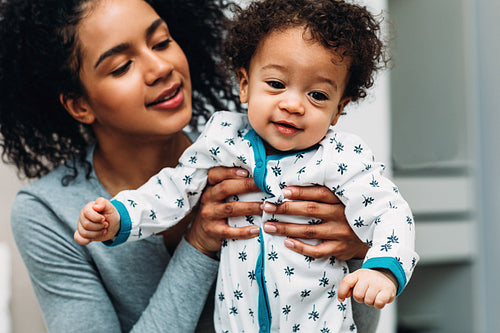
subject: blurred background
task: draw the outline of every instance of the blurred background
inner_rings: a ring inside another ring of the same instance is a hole
[[[499,0],[358,0],[377,13],[383,11],[393,54],[393,69],[378,77],[376,85],[366,100],[348,108],[339,125],[342,129],[358,133],[371,143],[378,160],[386,161],[396,183],[414,210],[417,234],[416,244],[421,260],[407,288],[397,301],[384,312],[378,333],[412,332],[461,333],[498,332],[500,325],[500,241],[500,191],[500,116],[499,103],[500,93],[498,56],[500,52]],[[28,275],[13,242],[9,223],[10,205],[16,193],[25,183],[18,179],[12,167],[0,164],[0,333],[39,333],[46,332],[37,302],[32,291]]]

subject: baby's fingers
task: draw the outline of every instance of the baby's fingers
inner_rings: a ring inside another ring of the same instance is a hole
[[[82,210],[80,215],[79,222],[83,224],[84,228],[91,230],[99,230],[107,227],[107,222],[105,222],[105,218],[103,214],[93,209],[93,203],[88,203]],[[98,229],[95,229],[95,227],[92,227],[91,224],[97,225],[95,224],[102,226]]]
[[[358,279],[356,275],[351,273],[346,276],[345,276],[340,285],[338,291],[338,299],[341,303],[342,302],[347,298],[351,297],[353,289],[356,284],[358,280]]]
[[[82,245],[86,245],[90,243],[92,241],[86,238],[82,237],[78,231],[75,231],[74,236],[74,240],[78,243]]]
[[[393,302],[396,296],[394,292],[384,289],[380,291],[379,291],[374,301],[373,306],[378,309],[382,309],[385,305],[390,303]]]

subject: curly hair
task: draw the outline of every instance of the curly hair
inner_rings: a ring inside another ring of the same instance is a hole
[[[334,50],[342,57],[350,57],[350,77],[344,95],[354,101],[366,97],[366,90],[374,85],[374,77],[377,71],[386,67],[390,59],[385,44],[380,38],[381,28],[381,20],[374,16],[364,7],[340,0],[266,0],[253,2],[245,9],[238,6],[231,6],[234,17],[229,24],[228,36],[224,43],[224,57],[228,67],[235,71],[242,67],[248,70],[251,59],[262,39],[271,32],[297,27],[304,27],[304,31],[310,32],[313,39]]]
[[[59,98],[60,94],[73,98],[83,96],[84,90],[79,79],[80,48],[77,33],[78,24],[99,0],[0,0],[0,126],[2,154],[2,161],[16,165],[20,176],[28,178],[39,178],[61,164],[65,164],[73,170],[62,182],[66,184],[77,176],[77,167],[70,161],[77,160],[86,167],[86,177],[90,176],[91,166],[85,159],[87,147],[96,140],[91,127],[80,123],[71,117],[61,104]],[[227,76],[220,66],[221,43],[226,21],[223,10],[224,6],[220,0],[143,0],[149,3],[167,23],[174,37],[184,51],[189,62],[193,89],[193,115],[190,125],[197,126],[199,118],[207,119],[213,109],[223,109],[230,103],[238,105],[234,89],[229,85]]]

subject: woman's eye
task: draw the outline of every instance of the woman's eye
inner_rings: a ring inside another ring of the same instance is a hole
[[[160,50],[166,49],[168,46],[172,41],[171,39],[167,39],[163,41],[154,45],[153,48],[153,49]]]
[[[314,92],[309,93],[309,97],[310,96],[314,99],[320,101],[326,100],[328,99],[327,95],[321,92],[314,91]]]
[[[125,73],[129,68],[131,64],[131,62],[130,60],[122,66],[115,70],[110,73],[114,76],[119,76]]]
[[[275,89],[283,89],[285,88],[284,84],[278,81],[267,81],[266,83],[271,87]]]

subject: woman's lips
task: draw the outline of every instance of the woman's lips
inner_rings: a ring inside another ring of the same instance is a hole
[[[176,87],[176,88],[166,92],[159,98],[154,102],[147,104],[147,107],[151,107],[155,109],[167,110],[174,109],[178,108],[183,103],[184,99],[184,95],[182,91],[180,86]]]
[[[281,134],[286,135],[292,135],[297,133],[300,131],[302,131],[302,129],[297,128],[295,125],[287,122],[273,122],[273,124],[278,132]]]

